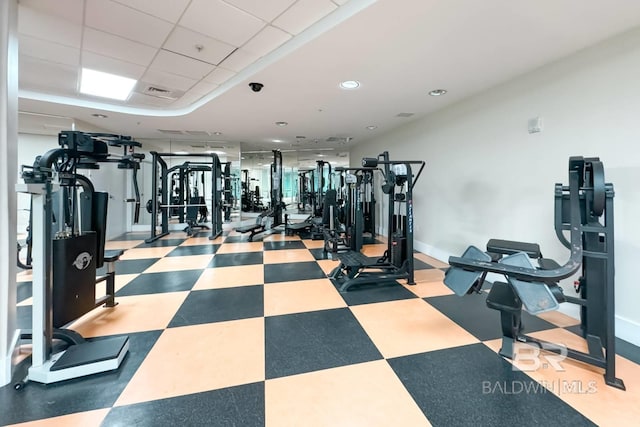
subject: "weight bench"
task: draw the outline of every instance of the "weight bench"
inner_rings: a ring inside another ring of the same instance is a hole
[[[269,210],[264,212],[257,216],[254,224],[244,225],[245,226],[236,227],[234,230],[242,234],[250,233],[249,238],[250,243],[254,236],[265,231],[266,231],[266,225],[264,222],[265,218],[273,214],[273,210]]]

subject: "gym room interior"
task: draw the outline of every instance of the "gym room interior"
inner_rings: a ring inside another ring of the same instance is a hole
[[[569,424],[609,426],[632,425],[640,418],[640,292],[635,280],[640,238],[640,160],[636,157],[640,131],[640,1],[542,0],[528,3],[497,0],[5,0],[0,3],[0,258],[0,385],[0,425],[43,426],[197,425],[210,426],[456,426]]]

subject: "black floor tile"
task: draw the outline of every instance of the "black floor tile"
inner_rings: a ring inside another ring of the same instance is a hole
[[[434,267],[423,261],[418,259],[414,258],[414,270],[431,269],[435,268]]]
[[[219,244],[206,244],[204,245],[180,246],[171,251],[167,256],[181,256],[200,255],[215,254],[220,246]]]
[[[113,408],[106,417],[103,425],[116,427],[143,426],[153,427],[166,425],[181,426],[238,426],[255,427],[264,426],[265,422],[264,416],[265,410],[264,383],[260,382],[211,391]]]
[[[302,241],[297,240],[293,241],[268,241],[263,243],[264,247],[264,250],[281,250],[302,249],[306,249],[306,247]]]
[[[346,303],[350,306],[390,301],[401,300],[405,299],[418,298],[417,296],[396,281],[382,281],[377,283],[355,286],[353,286],[345,292],[340,293]],[[332,281],[339,291],[340,285]]]
[[[225,238],[224,243],[238,243],[249,242],[249,233],[247,233],[240,236],[229,236]]]
[[[185,291],[191,290],[202,273],[202,270],[186,270],[184,271],[177,271],[158,273],[152,273],[142,274],[138,276],[118,291],[116,293],[116,297],[125,296],[159,293]]]
[[[143,240],[148,239],[150,235],[147,231],[147,233],[134,232],[136,233],[126,233],[114,238],[108,239],[111,241],[130,241]]]
[[[17,282],[17,302],[19,303],[31,297],[32,295],[32,282],[28,281],[30,282]]]
[[[427,298],[425,300],[452,320],[482,341],[496,339],[502,337],[501,327],[500,312],[496,310],[491,309],[486,306],[486,300],[487,292],[479,294],[474,293],[460,297],[456,295],[451,295]],[[525,334],[543,330],[556,328],[556,326],[538,317],[529,314],[523,311],[522,314],[522,322]]]
[[[310,262],[284,263],[282,264],[264,264],[264,277],[265,283],[270,283],[290,281],[294,281],[326,278],[326,274],[314,260]]]
[[[342,309],[327,310],[270,317],[265,318],[265,331],[266,375],[267,379],[375,360],[383,358],[377,349],[349,309]]]
[[[143,243],[135,247],[138,248],[161,247],[178,246],[186,240],[186,238],[176,238],[174,239],[160,239],[150,243]]]
[[[263,264],[263,252],[248,252],[246,253],[220,254],[215,255],[208,268],[219,267],[223,267],[243,265]]]
[[[363,236],[363,244],[365,245],[380,244],[385,243],[375,238],[368,236]]]
[[[30,382],[21,390],[17,393],[12,387],[12,383],[0,389],[0,400],[2,408],[0,412],[0,425],[4,425],[22,422],[109,407],[113,405],[160,335],[161,331],[149,331],[129,334],[130,346],[129,352],[118,370],[47,385]],[[16,380],[22,379],[17,375]]]
[[[388,361],[390,365],[433,426],[554,425],[560,420],[566,425],[595,425],[559,398],[522,372],[515,370],[511,364],[504,360],[483,344],[474,344],[466,346],[390,359]]]
[[[230,288],[193,291],[189,294],[169,324],[169,327],[175,327],[233,320],[263,316],[264,310],[263,285],[257,286],[246,286]]]

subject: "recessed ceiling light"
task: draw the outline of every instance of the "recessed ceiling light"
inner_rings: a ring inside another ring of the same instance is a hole
[[[319,153],[315,154],[319,157],[324,157],[324,154]]]
[[[217,132],[213,132],[213,135],[219,136],[222,135],[222,132],[216,131]]]
[[[279,143],[284,142],[282,140],[278,139],[273,139],[272,141],[276,143]]]
[[[377,129],[377,126],[373,125],[368,125],[370,126],[366,126],[366,129],[370,130],[374,130]]]
[[[283,121],[282,121],[275,122],[276,125],[280,127],[283,127],[288,125],[288,122]]]
[[[85,68],[82,68],[80,92],[84,94],[120,100],[126,100],[129,96],[134,87],[137,82],[135,79],[128,78],[121,76]]]
[[[360,83],[358,81],[352,80],[346,80],[348,81],[344,81],[339,84],[339,87],[346,90],[352,90],[356,89],[360,87]]]
[[[443,89],[434,89],[436,90],[431,90],[429,93],[430,96],[439,96],[443,95],[447,93],[447,90]]]
[[[174,154],[179,155],[185,155],[190,153],[186,151],[185,151],[175,151]]]
[[[96,118],[105,119],[103,118],[108,118],[108,116],[104,114],[96,113],[90,115]]]

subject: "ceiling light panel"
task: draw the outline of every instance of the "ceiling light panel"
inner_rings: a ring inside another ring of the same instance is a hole
[[[213,65],[194,59],[181,55],[164,50],[160,50],[150,66],[150,69],[153,69],[163,71],[197,80],[201,79],[208,74],[214,69]]]
[[[196,80],[158,70],[149,69],[144,75],[142,81],[174,90],[187,91],[198,81]]]
[[[274,25],[292,34],[296,35],[337,8],[335,4],[328,0],[300,0],[296,3],[273,22]]]
[[[47,15],[53,16],[81,25],[83,21],[83,0],[57,0],[53,1],[31,0],[20,0],[19,4],[22,7],[42,12]]]
[[[83,94],[109,98],[119,100],[127,100],[136,83],[136,80],[113,74],[84,68],[81,73],[81,77],[80,92]]]
[[[238,49],[223,61],[221,65],[228,69],[238,72],[245,68],[260,58],[261,55],[245,51],[242,49]]]
[[[219,0],[193,0],[185,12],[180,21],[180,25],[191,29],[237,47],[242,45],[261,30],[265,25],[263,21],[245,12]]]
[[[24,35],[19,36],[19,54],[25,55],[56,63],[74,66],[78,66],[80,62],[80,49],[55,43],[46,40],[38,39]]]
[[[168,1],[148,0],[115,0],[117,2],[146,13],[167,21],[173,23],[177,22],[187,6],[190,0],[172,0]]]
[[[56,64],[21,55],[19,58],[19,89],[41,90],[45,92],[54,92],[57,94],[72,95],[77,95],[78,67],[60,64]]]
[[[272,26],[267,26],[246,44],[242,48],[243,50],[264,56],[284,43],[289,40],[292,36],[284,31]]]
[[[216,67],[210,74],[204,78],[204,81],[220,85],[235,75],[236,73],[232,71],[225,69],[226,68]]]
[[[20,4],[18,16],[18,29],[19,33],[24,34],[68,46],[79,48],[81,47],[82,26],[54,16],[46,15],[40,11],[34,10]]]
[[[297,0],[271,0],[267,1],[261,0],[225,0],[229,3],[267,22],[270,22],[278,16],[294,3]]]
[[[84,50],[82,54],[82,66],[85,68],[95,69],[136,79],[140,79],[146,70],[145,66],[140,65],[108,57]]]
[[[87,0],[86,4],[85,19],[85,25],[97,29],[151,46],[156,47],[160,47],[173,28],[172,24],[157,18],[115,2],[108,0]]]
[[[148,66],[158,50],[155,48],[100,31],[89,28],[84,29],[83,49],[106,56],[141,65]]]
[[[174,30],[169,37],[163,46],[164,49],[197,59],[212,64],[217,65],[235,49],[235,47],[212,38],[179,26],[176,26]],[[197,45],[202,46],[201,51],[196,48]]]

